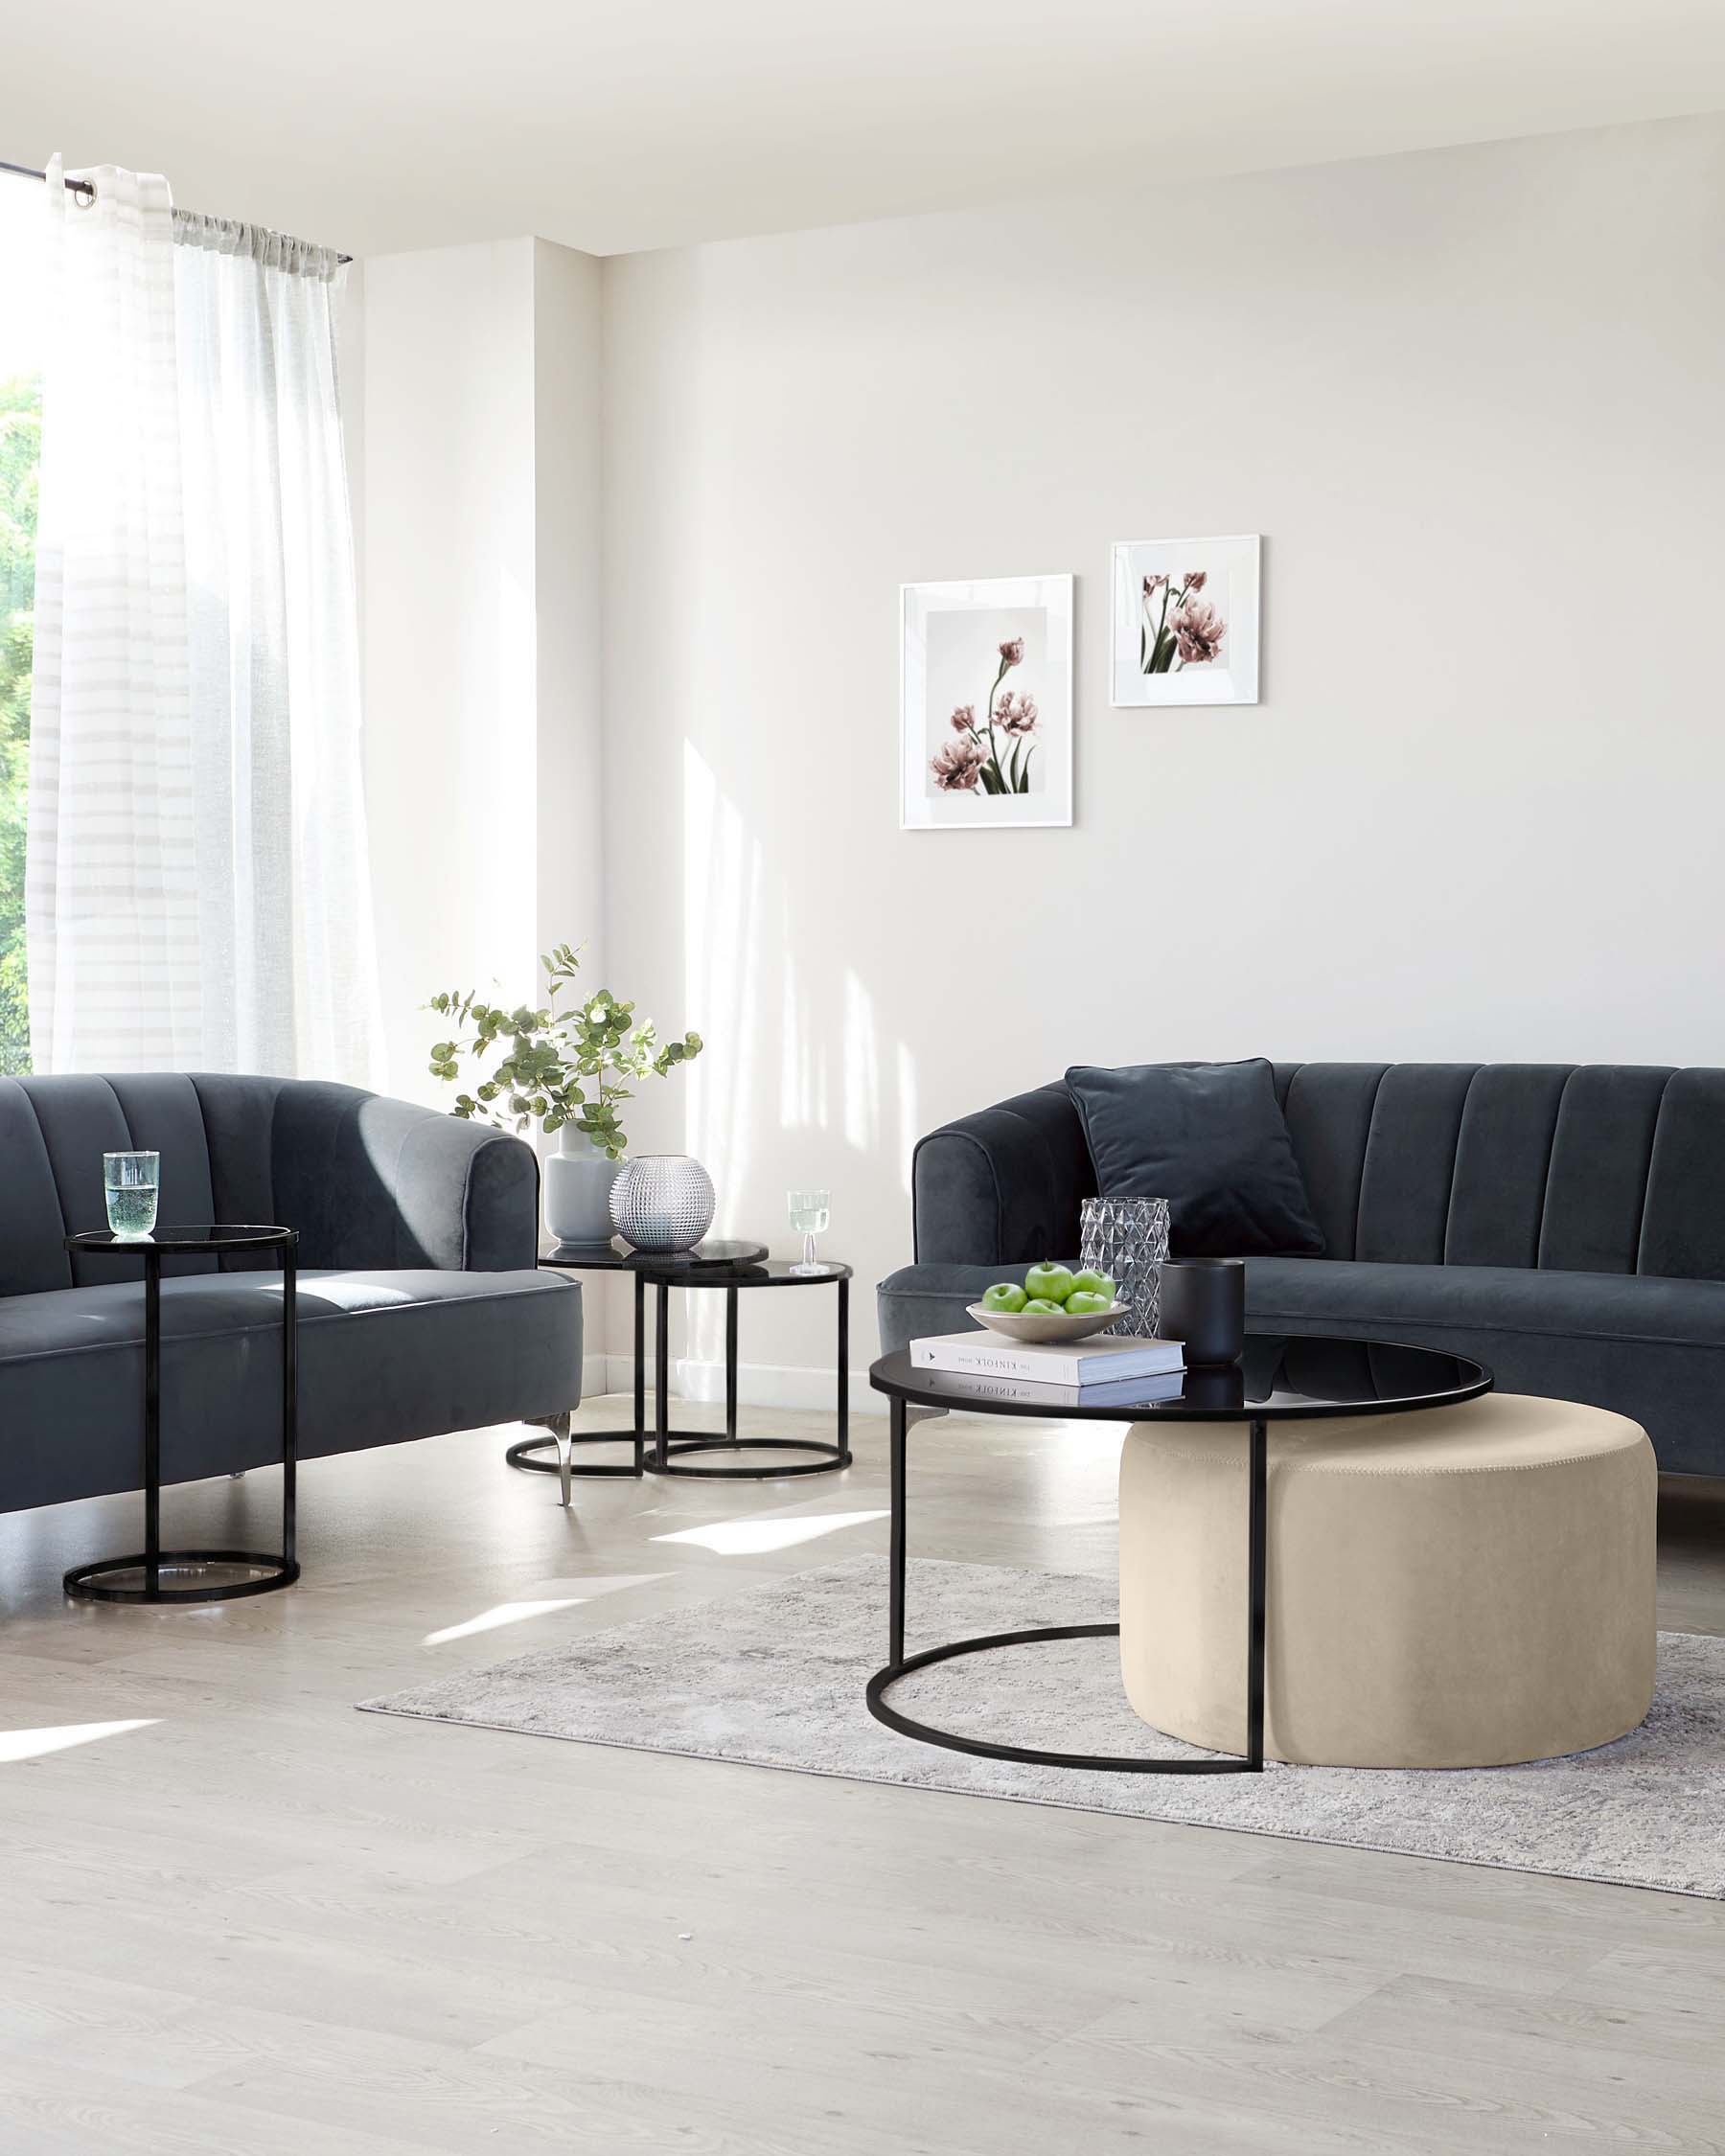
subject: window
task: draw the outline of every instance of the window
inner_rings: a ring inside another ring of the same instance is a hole
[[[24,916],[24,883],[32,671],[37,476],[41,414],[39,271],[42,192],[39,183],[0,177],[0,1076],[29,1071],[30,1060]]]

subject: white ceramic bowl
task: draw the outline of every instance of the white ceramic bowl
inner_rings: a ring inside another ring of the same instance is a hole
[[[986,1309],[980,1302],[968,1306],[968,1315],[985,1327],[1016,1341],[1032,1343],[1076,1342],[1101,1332],[1128,1316],[1126,1307],[1116,1301],[1105,1312],[1072,1315],[1065,1312],[1046,1313],[1009,1313]]]

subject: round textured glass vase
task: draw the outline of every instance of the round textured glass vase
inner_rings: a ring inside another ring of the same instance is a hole
[[[690,1156],[647,1156],[629,1160],[611,1187],[609,1206],[612,1223],[624,1240],[639,1250],[668,1253],[684,1251],[699,1243],[711,1226],[717,1204],[714,1185],[703,1166]]]
[[[1115,1279],[1118,1300],[1127,1306],[1127,1316],[1107,1330],[1112,1334],[1146,1338],[1158,1335],[1162,1268],[1168,1255],[1169,1202],[1159,1198],[1101,1197],[1083,1201],[1081,1207],[1081,1265]]]

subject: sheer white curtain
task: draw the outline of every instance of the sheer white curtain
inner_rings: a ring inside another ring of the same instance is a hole
[[[340,418],[334,293],[342,271],[335,254],[256,227],[175,212],[177,344],[207,1057],[215,1067],[371,1080],[376,1077],[377,998],[363,799],[354,557]]]
[[[39,546],[28,901],[33,1054],[37,1069],[207,1068],[377,1081],[379,1032],[360,759],[360,717],[351,526],[340,427],[334,293],[340,266],[330,253],[257,228],[173,212],[165,182],[101,169],[88,211],[66,195],[55,169],[48,189],[59,275],[58,329],[45,379],[41,528],[88,535],[77,553]],[[43,568],[57,614],[44,668]],[[100,355],[85,341],[105,324]],[[131,409],[149,427],[113,420]]]
[[[186,1067],[197,1062],[203,1041],[189,661],[171,196],[165,179],[99,168],[89,207],[62,187],[58,157],[48,172],[47,326],[38,516],[26,903],[32,1056],[36,1070]]]

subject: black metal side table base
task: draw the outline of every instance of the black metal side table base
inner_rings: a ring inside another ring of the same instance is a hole
[[[815,1273],[803,1273],[795,1266],[770,1262],[675,1283],[682,1286],[724,1288],[726,1299],[724,1360],[724,1430],[723,1434],[679,1433],[669,1429],[669,1291],[673,1281],[662,1275],[652,1276],[656,1292],[655,1337],[655,1398],[658,1423],[652,1435],[653,1450],[647,1456],[647,1472],[670,1478],[724,1480],[775,1480],[840,1471],[853,1463],[848,1439],[849,1336],[849,1266],[837,1263]],[[837,1290],[836,1442],[739,1435],[739,1293],[745,1288],[828,1284]],[[792,1452],[811,1456],[790,1465],[683,1464],[684,1456],[695,1453],[734,1455],[748,1451]],[[641,1382],[641,1364],[637,1355],[637,1388]]]
[[[645,1434],[635,1429],[618,1428],[600,1432],[572,1434],[567,1441],[571,1447],[615,1444],[632,1445],[635,1457],[630,1462],[570,1463],[571,1477],[640,1479],[646,1469],[644,1457]],[[508,1447],[505,1456],[508,1465],[527,1472],[559,1475],[561,1471],[558,1456],[559,1440],[554,1436],[521,1440]]]
[[[650,1456],[647,1461],[648,1472],[671,1477],[722,1479],[775,1479],[831,1472],[852,1465],[853,1456],[849,1449],[822,1441],[691,1434],[674,1431],[667,1434],[670,1442],[665,1459]],[[737,1452],[752,1450],[795,1451],[819,1456],[794,1464],[780,1466],[695,1466],[678,1464],[680,1455],[702,1451]]]
[[[296,1555],[298,1407],[297,1342],[297,1230],[274,1225],[206,1223],[184,1227],[158,1227],[145,1237],[122,1238],[110,1231],[81,1231],[64,1238],[68,1252],[124,1258],[143,1265],[144,1311],[143,1475],[145,1550],[75,1567],[61,1576],[67,1595],[111,1603],[175,1605],[209,1603],[257,1596],[291,1586],[301,1576]],[[282,1280],[281,1315],[282,1545],[279,1552],[222,1549],[164,1550],[161,1546],[162,1445],[161,1441],[162,1265],[167,1257],[270,1251],[279,1257]],[[235,1581],[203,1579],[177,1586],[164,1581],[164,1573],[205,1573],[216,1567],[242,1569],[255,1576]],[[141,1574],[141,1585],[112,1585],[113,1574]]]
[[[675,1429],[667,1432],[667,1460],[662,1464],[646,1447],[657,1443],[657,1434],[620,1428],[572,1435],[567,1441],[571,1447],[613,1444],[633,1446],[635,1455],[633,1461],[570,1463],[570,1477],[640,1479],[646,1473],[700,1479],[781,1479],[789,1476],[829,1472],[852,1464],[852,1454],[823,1441],[745,1437],[734,1439],[711,1434]],[[680,1466],[676,1463],[681,1454],[705,1450],[736,1451],[756,1449],[794,1450],[823,1456],[795,1465],[755,1468]],[[561,1475],[556,1436],[519,1440],[506,1449],[508,1465],[526,1472]]]
[[[897,1665],[881,1668],[868,1682],[864,1696],[870,1713],[886,1727],[919,1741],[976,1755],[1020,1763],[1102,1772],[1182,1775],[1253,1774],[1262,1772],[1261,1762],[1244,1756],[1207,1756],[1193,1760],[1086,1755],[1000,1744],[943,1730],[902,1713],[886,1701],[886,1690],[903,1676],[942,1662],[985,1651],[1030,1643],[1084,1638],[1118,1638],[1120,1626],[1110,1623],[1027,1629],[946,1643],[912,1655]]]
[[[270,1593],[293,1584],[301,1576],[299,1563],[272,1553],[205,1549],[158,1552],[155,1558],[156,1584],[132,1588],[107,1584],[107,1575],[140,1572],[148,1578],[152,1561],[144,1553],[103,1560],[70,1570],[62,1577],[67,1594],[114,1603],[142,1604],[178,1604],[232,1600]],[[161,1574],[217,1567],[244,1567],[261,1576],[246,1580],[177,1586],[165,1583]]]
[[[840,1471],[854,1463],[848,1438],[850,1267],[837,1263],[809,1275],[787,1264],[767,1261],[762,1245],[736,1245],[742,1259],[679,1265],[639,1253],[627,1263],[634,1277],[634,1427],[571,1434],[568,1413],[543,1418],[553,1434],[519,1440],[506,1448],[506,1462],[517,1469],[561,1477],[565,1506],[574,1478],[638,1478],[645,1473],[674,1478],[723,1480],[775,1480]],[[745,1289],[830,1284],[837,1290],[836,1442],[741,1435],[738,1429],[739,1295]],[[670,1428],[669,1296],[672,1287],[723,1289],[726,1295],[724,1434]],[[580,1251],[566,1246],[544,1262],[569,1270],[620,1270],[625,1261],[612,1252]],[[654,1357],[655,1428],[647,1427],[646,1287],[656,1289]],[[633,1460],[575,1463],[574,1449],[609,1444],[632,1446]],[[783,1465],[736,1464],[733,1456],[758,1451],[805,1456]],[[690,1454],[724,1454],[724,1462],[688,1463]]]

